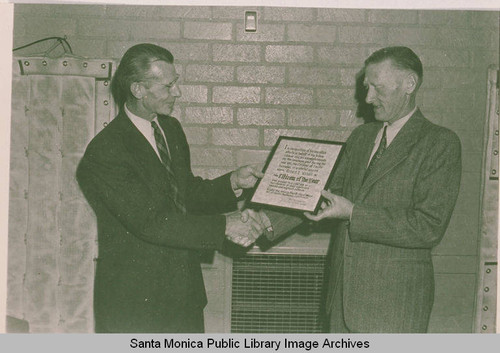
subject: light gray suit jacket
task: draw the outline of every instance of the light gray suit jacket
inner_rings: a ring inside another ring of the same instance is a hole
[[[363,183],[363,178],[377,133],[383,125],[379,122],[366,124],[356,128],[348,139],[332,180],[329,190],[350,200],[355,204],[350,222],[339,222],[333,234],[329,259],[329,281],[326,308],[328,312],[343,310],[346,325],[353,332],[426,332],[434,297],[434,276],[430,250],[441,241],[449,222],[458,194],[461,176],[461,148],[459,138],[449,130],[431,123],[417,110],[400,131]],[[343,308],[333,301],[333,294],[341,280],[343,284]],[[286,231],[282,217],[275,213],[269,213],[270,220],[278,225],[277,233]],[[294,224],[289,219],[286,224]]]

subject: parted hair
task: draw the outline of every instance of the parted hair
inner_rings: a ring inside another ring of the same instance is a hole
[[[131,95],[130,87],[133,82],[138,82],[147,78],[150,74],[151,64],[156,61],[164,61],[173,64],[174,58],[170,51],[162,47],[148,43],[143,43],[131,47],[126,52],[122,58],[112,79],[111,84],[111,91],[116,104],[122,109],[124,104]]]
[[[394,46],[380,49],[371,54],[365,61],[365,67],[371,64],[379,63],[388,59],[391,60],[392,64],[396,67],[400,69],[406,70],[410,70],[417,74],[418,78],[418,86],[420,86],[423,80],[423,68],[421,60],[419,58],[410,48],[402,46]]]

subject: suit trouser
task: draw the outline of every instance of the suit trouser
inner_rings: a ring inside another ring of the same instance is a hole
[[[343,300],[343,275],[338,277],[339,279],[332,297],[332,302],[331,309],[329,313],[329,324],[328,331],[332,333],[352,333],[346,325],[344,317]],[[341,268],[337,270],[342,274],[343,272],[343,262]]]

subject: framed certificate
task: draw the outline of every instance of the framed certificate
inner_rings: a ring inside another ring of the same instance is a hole
[[[320,205],[321,191],[328,187],[336,162],[344,143],[337,142],[280,136],[270,153],[264,169],[264,177],[258,181],[250,201],[253,205],[315,213]]]

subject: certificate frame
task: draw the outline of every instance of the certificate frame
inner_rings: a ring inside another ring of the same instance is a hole
[[[290,211],[316,213],[320,207],[321,199],[321,191],[326,189],[330,183],[342,152],[343,142],[285,136],[280,136],[270,152],[263,169],[264,177],[258,180],[249,198],[250,207],[259,208],[266,208]]]

